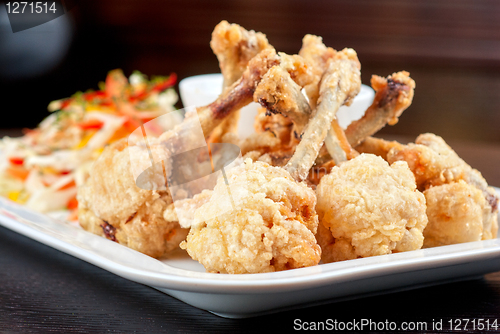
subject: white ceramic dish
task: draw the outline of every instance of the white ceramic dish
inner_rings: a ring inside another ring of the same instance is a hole
[[[153,287],[193,306],[210,311],[221,316],[234,318],[254,316],[260,314],[377,294],[438,284],[450,281],[467,279],[500,270],[500,239],[468,243],[354,260],[280,272],[260,274],[232,275],[206,273],[202,266],[180,251],[161,261],[152,258],[101,237],[89,233],[76,226],[27,209],[4,198],[0,198],[0,224],[21,234],[130,280]]]
[[[223,78],[221,74],[206,74],[186,78],[180,81],[179,88],[181,99],[185,107],[206,105],[214,101],[220,94],[222,90],[222,86]],[[355,98],[349,107],[344,106],[340,108],[337,113],[337,117],[340,125],[344,128],[354,120],[361,118],[365,111],[371,104],[375,95],[374,91],[370,86],[362,85],[359,93]],[[240,117],[238,131],[239,137],[244,138],[254,132],[253,127],[254,119],[257,113],[258,103],[253,103],[243,108]]]
[[[30,210],[0,197],[0,224],[21,234],[130,280],[153,287],[191,305],[225,317],[248,317],[260,314],[371,295],[441,283],[454,280],[462,280],[500,270],[500,239],[462,244],[321,265],[305,268],[273,273],[244,275],[207,274],[202,265],[192,259],[184,252],[180,250],[161,261],[157,260],[113,242],[85,231],[78,226]],[[184,79],[179,85],[184,105],[201,105],[212,102],[220,92],[223,78],[219,75],[207,75]],[[364,86],[350,108],[339,112],[340,124],[345,127],[351,121],[360,117],[373,100],[374,93],[371,88]],[[252,109],[241,113],[251,118],[241,118],[240,135],[245,136],[251,132],[256,105],[247,107]]]

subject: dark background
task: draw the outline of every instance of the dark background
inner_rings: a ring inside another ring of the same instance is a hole
[[[404,114],[397,126],[385,128],[382,133],[415,136],[423,132],[434,132],[449,140],[500,142],[500,111],[500,1],[448,0],[399,1],[383,0],[379,1],[259,0],[248,1],[154,0],[76,0],[70,13],[73,30],[72,42],[62,62],[44,74],[26,78],[0,77],[0,110],[3,116],[0,129],[33,127],[47,115],[46,107],[51,100],[67,97],[79,90],[96,89],[98,82],[104,80],[107,72],[115,68],[122,68],[127,76],[137,69],[149,75],[167,75],[174,71],[181,79],[188,76],[218,71],[218,63],[209,46],[212,28],[223,19],[239,24],[246,28],[264,32],[277,50],[292,53],[298,52],[304,34],[309,33],[323,36],[325,44],[338,49],[349,47],[356,49],[361,62],[363,83],[368,84],[372,74],[386,75],[399,70],[408,70],[417,83],[414,103]]]

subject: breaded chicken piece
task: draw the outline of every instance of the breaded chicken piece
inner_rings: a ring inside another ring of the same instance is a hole
[[[372,137],[367,137],[358,145],[354,148],[360,153],[369,153],[374,154],[381,157],[385,160],[387,160],[387,156],[389,151],[393,148],[402,149],[404,145],[396,141],[387,141],[383,139]]]
[[[224,78],[224,87],[228,87],[240,78],[247,66],[249,61],[262,50],[272,48],[267,39],[265,34],[251,30],[249,31],[237,24],[231,24],[223,20],[213,29],[210,45],[214,53],[218,57],[220,68]]]
[[[423,190],[432,186],[453,182],[465,178],[472,170],[441,137],[431,133],[426,133],[418,136],[414,143],[392,149],[387,153],[387,159],[389,163],[396,161],[406,161],[415,176],[418,188]]]
[[[254,126],[256,134],[262,136],[264,132],[269,132],[274,138],[278,139],[280,144],[283,146],[290,142],[292,137],[293,122],[290,118],[278,113],[274,114],[267,111],[267,108],[258,108],[258,112],[254,122]]]
[[[401,71],[392,74],[385,78],[375,75],[371,77],[371,84],[376,93],[373,102],[365,112],[362,118],[352,122],[347,128],[343,134],[338,135],[338,138],[346,137],[348,144],[355,148],[355,150],[343,144],[343,148],[348,154],[350,149],[351,153],[346,155],[349,160],[357,154],[351,154],[357,151],[360,153],[371,153],[382,156],[386,160],[387,153],[391,146],[399,143],[393,142],[389,143],[385,141],[376,138],[370,137],[388,124],[395,125],[404,110],[408,108],[411,104],[414,96],[415,83],[407,71]],[[326,163],[325,159],[331,150],[322,150],[316,162],[317,166]],[[335,128],[335,121],[332,125],[332,129]],[[368,143],[364,143],[365,139]],[[338,123],[336,128],[339,128]]]
[[[327,129],[327,133],[324,139],[325,148],[336,164],[359,155],[352,148],[343,130],[338,123],[335,114],[338,108],[335,94],[331,95],[331,91],[338,83],[338,87],[347,86],[346,82],[353,79],[357,81],[356,75],[349,78],[345,74],[338,78],[336,74],[331,72],[332,68],[332,61],[346,55],[357,64],[359,70],[361,66],[353,50],[345,49],[339,52],[323,44],[321,37],[310,35],[304,35],[303,42],[299,55],[304,59],[311,64],[312,82],[304,87],[309,99],[310,106],[314,109],[318,108],[317,113],[321,113],[321,109],[326,109],[330,110],[333,117],[331,120],[331,128]],[[342,103],[349,106],[359,91],[351,91],[351,95]],[[325,93],[325,88],[330,91]]]
[[[164,212],[163,216],[166,221],[178,221],[182,228],[189,228],[193,224],[195,211],[200,207],[209,201],[212,195],[213,191],[209,189],[204,189],[202,192],[198,193],[191,198],[188,198],[181,200],[176,201],[168,206]]]
[[[239,146],[243,155],[254,150],[251,155],[253,159],[269,154],[273,155],[277,154],[281,156],[285,152],[291,157],[299,140],[304,127],[307,123],[312,111],[305,97],[301,91],[302,87],[312,81],[311,67],[303,58],[297,55],[288,55],[280,52],[280,65],[273,66],[262,78],[255,90],[253,98],[265,108],[260,110],[255,122],[256,133],[240,141],[237,135],[229,133],[223,137],[223,141],[232,143]]]
[[[432,187],[424,191],[427,203],[427,214],[429,222],[424,231],[424,247],[431,247],[491,239],[495,237],[498,229],[497,218],[497,214],[492,214],[491,208],[480,190],[473,186],[468,184],[462,180],[456,182]]]
[[[312,64],[312,72],[314,76],[314,80],[312,82],[305,86],[305,90],[312,108],[315,109],[320,93],[320,83],[323,75],[327,68],[328,60],[335,57],[337,51],[330,47],[326,47],[322,40],[322,37],[308,34],[303,37],[302,46],[298,54]]]
[[[296,136],[300,136],[311,115],[312,111],[305,96],[301,92],[302,86],[298,85],[292,78],[289,72],[280,66],[273,66],[266,74],[258,85],[254,94],[254,101],[258,102],[268,110],[268,114],[281,114],[289,117],[295,125]]]
[[[387,124],[391,125],[395,125],[401,115],[411,104],[414,96],[415,82],[407,71],[401,71],[392,74],[385,78],[375,75],[371,77],[371,86],[376,92],[374,100],[361,119],[352,122],[348,127],[345,132],[350,144],[354,147],[361,143],[364,139],[375,134]]]
[[[261,162],[253,162],[248,158],[245,163],[228,171],[227,175],[231,194],[235,204],[234,210],[227,198],[228,191],[224,179],[220,177],[209,201],[195,212],[195,224],[191,229],[185,242],[181,243],[181,248],[186,249],[190,256],[204,265],[208,272],[236,274],[270,272],[317,265],[321,256],[321,250],[314,237],[319,222],[315,211],[316,198],[314,192],[303,183],[296,183],[287,171],[281,168],[273,167]]]
[[[346,48],[335,54],[334,58],[329,59],[327,63],[327,69],[321,80],[317,108],[307,124],[303,133],[302,138],[297,146],[293,156],[284,167],[290,172],[292,176],[298,180],[305,180],[312,165],[313,165],[324,142],[329,147],[328,151],[336,163],[348,159],[342,147],[342,139],[338,137],[335,132],[330,131],[332,123],[335,119],[335,115],[339,107],[343,105],[350,105],[352,101],[359,92],[361,84],[360,70],[361,66],[357,57],[357,53],[352,49]]]
[[[424,195],[416,189],[413,175],[405,162],[396,162],[390,166],[381,158],[371,154],[361,154],[360,156],[334,167],[330,173],[322,178],[316,190],[318,201],[316,208],[321,225],[317,237],[323,252],[322,258],[323,262],[331,262],[419,249],[423,246],[423,231],[427,223],[425,200]]]
[[[263,50],[272,48],[267,39],[265,34],[251,30],[249,31],[237,24],[230,24],[223,19],[213,30],[210,45],[214,53],[217,57],[223,78],[223,89],[229,87],[241,77],[251,59]],[[221,137],[226,133],[232,133],[236,132],[239,118],[239,111],[235,111],[224,120],[213,132],[210,139],[211,142],[219,142]]]
[[[470,197],[476,199],[476,204],[489,214],[483,214],[483,238],[496,238],[497,230],[498,198],[494,189],[489,186],[478,170],[474,169],[458,156],[454,150],[440,137],[433,134],[428,133],[418,136],[415,142],[401,147],[393,147],[386,156],[389,162],[402,160],[407,162],[415,176],[418,188],[422,190],[448,184],[464,190],[464,185],[451,185],[457,182],[462,181],[478,189],[483,195],[481,200],[476,196]],[[462,208],[456,205],[447,207],[442,204],[449,201],[447,188],[431,190],[433,197],[442,196],[441,200],[436,200],[428,204],[428,210],[433,213],[429,218],[431,225],[444,224],[444,220],[438,218],[444,215],[453,218],[463,216]],[[439,234],[433,236],[431,231],[438,231],[435,229],[427,231],[427,235],[436,240],[432,244],[446,244],[451,240],[459,240],[453,237],[453,229],[463,225],[458,221],[454,223],[449,223],[440,228]],[[446,237],[441,233],[446,230],[446,226],[456,226],[450,230],[451,235]],[[455,201],[462,203],[465,195],[457,192]],[[442,215],[437,213],[444,208]],[[451,208],[458,212],[450,212]],[[470,193],[471,189],[465,192]],[[465,234],[469,233],[464,229]]]
[[[182,230],[177,222],[167,221],[162,216],[163,212],[172,201],[171,197],[165,187],[163,178],[150,178],[151,181],[158,183],[152,187],[158,190],[146,190],[138,187],[133,176],[130,163],[129,150],[138,148],[129,146],[125,138],[105,148],[102,154],[92,167],[89,178],[78,190],[78,200],[79,204],[78,213],[80,224],[84,229],[112,240],[153,257],[160,257],[169,251],[177,247],[187,234],[187,230]],[[163,175],[161,171],[158,175]]]
[[[251,102],[255,88],[265,73],[272,67],[279,64],[280,60],[273,49],[266,49],[251,59],[240,79],[227,89],[212,103],[203,107],[196,108],[198,118],[186,116],[183,122],[170,131],[164,133],[157,139],[149,137],[147,141],[137,138],[137,143],[129,136],[129,143],[123,140],[106,148],[101,156],[95,163],[85,184],[78,189],[78,197],[80,204],[81,219],[80,223],[84,228],[124,244],[151,256],[158,257],[176,247],[185,234],[177,223],[164,220],[163,213],[172,200],[166,189],[166,177],[175,171],[169,166],[155,162],[165,161],[168,155],[174,154],[182,147],[188,147],[201,137],[207,137],[228,115]],[[192,175],[193,169],[175,169],[176,174],[181,180]],[[198,120],[202,133],[195,131]],[[175,199],[180,199],[176,192]]]

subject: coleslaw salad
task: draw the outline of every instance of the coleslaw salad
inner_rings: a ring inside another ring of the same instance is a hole
[[[52,212],[60,210],[69,210],[68,220],[76,220],[78,203],[76,199],[77,186],[83,183],[93,162],[100,154],[105,146],[127,136],[140,126],[151,127],[147,133],[159,134],[168,129],[170,125],[149,121],[174,110],[178,97],[173,87],[177,79],[175,74],[148,78],[137,70],[127,79],[120,69],[109,71],[105,81],[99,84],[99,89],[76,93],[71,97],[50,102],[48,109],[52,113],[41,122],[37,128],[25,131],[24,136],[16,138],[6,137],[0,139],[0,195],[39,212]],[[179,112],[175,117],[183,118]]]

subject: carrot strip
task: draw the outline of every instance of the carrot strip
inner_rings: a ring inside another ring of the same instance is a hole
[[[30,172],[30,171],[23,168],[22,168],[10,166],[8,168],[7,166],[6,172],[12,176],[12,177],[17,178],[23,181],[26,180]]]

